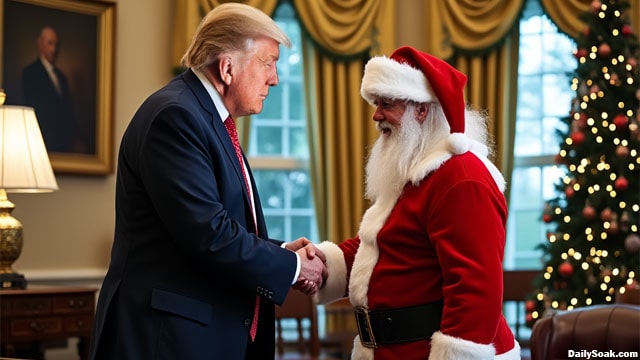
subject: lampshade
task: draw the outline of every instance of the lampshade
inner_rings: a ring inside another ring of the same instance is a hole
[[[0,289],[24,289],[27,285],[27,281],[24,276],[13,270],[12,265],[21,254],[23,243],[23,225],[11,213],[16,206],[7,199],[7,192],[49,192],[59,189],[52,169],[34,109],[29,107],[2,105],[0,102]]]
[[[49,159],[35,113],[33,108],[28,107],[3,105],[0,109],[0,188],[10,192],[48,192],[58,190],[58,186]]]

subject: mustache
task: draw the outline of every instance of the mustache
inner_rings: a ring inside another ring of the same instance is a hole
[[[378,131],[389,130],[393,130],[395,127],[386,121],[380,121],[375,123],[376,127],[376,128]]]

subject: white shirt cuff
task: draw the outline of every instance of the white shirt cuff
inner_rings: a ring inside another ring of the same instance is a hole
[[[300,273],[301,265],[300,257],[298,253],[296,252],[294,252],[296,256],[297,261],[296,270],[294,277],[291,284],[293,285],[296,283]],[[286,244],[288,243],[284,243],[280,246],[283,248],[286,248]]]

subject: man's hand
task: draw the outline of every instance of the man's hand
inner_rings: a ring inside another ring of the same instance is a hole
[[[293,287],[298,290],[308,295],[313,295],[321,288],[327,276],[327,270],[323,260],[322,260],[320,256],[314,256],[313,258],[309,258],[309,251],[308,247],[314,245],[308,245],[296,251],[300,255],[301,265],[299,277]]]
[[[316,247],[310,240],[304,237],[300,237],[294,241],[286,244],[285,247],[286,249],[297,252],[304,247],[306,250],[306,257],[311,260],[317,256],[321,259],[323,263],[326,263],[326,258],[323,252]],[[302,255],[299,251],[299,253],[302,258]]]

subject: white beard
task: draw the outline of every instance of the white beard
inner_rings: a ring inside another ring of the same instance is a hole
[[[383,195],[398,196],[408,180],[408,173],[414,160],[419,153],[422,146],[427,139],[423,128],[413,117],[413,111],[409,111],[409,106],[401,119],[400,126],[395,128],[385,122],[380,122],[376,125],[379,129],[387,127],[392,129],[391,135],[381,135],[376,141],[373,147],[366,166],[366,197],[373,201]]]

